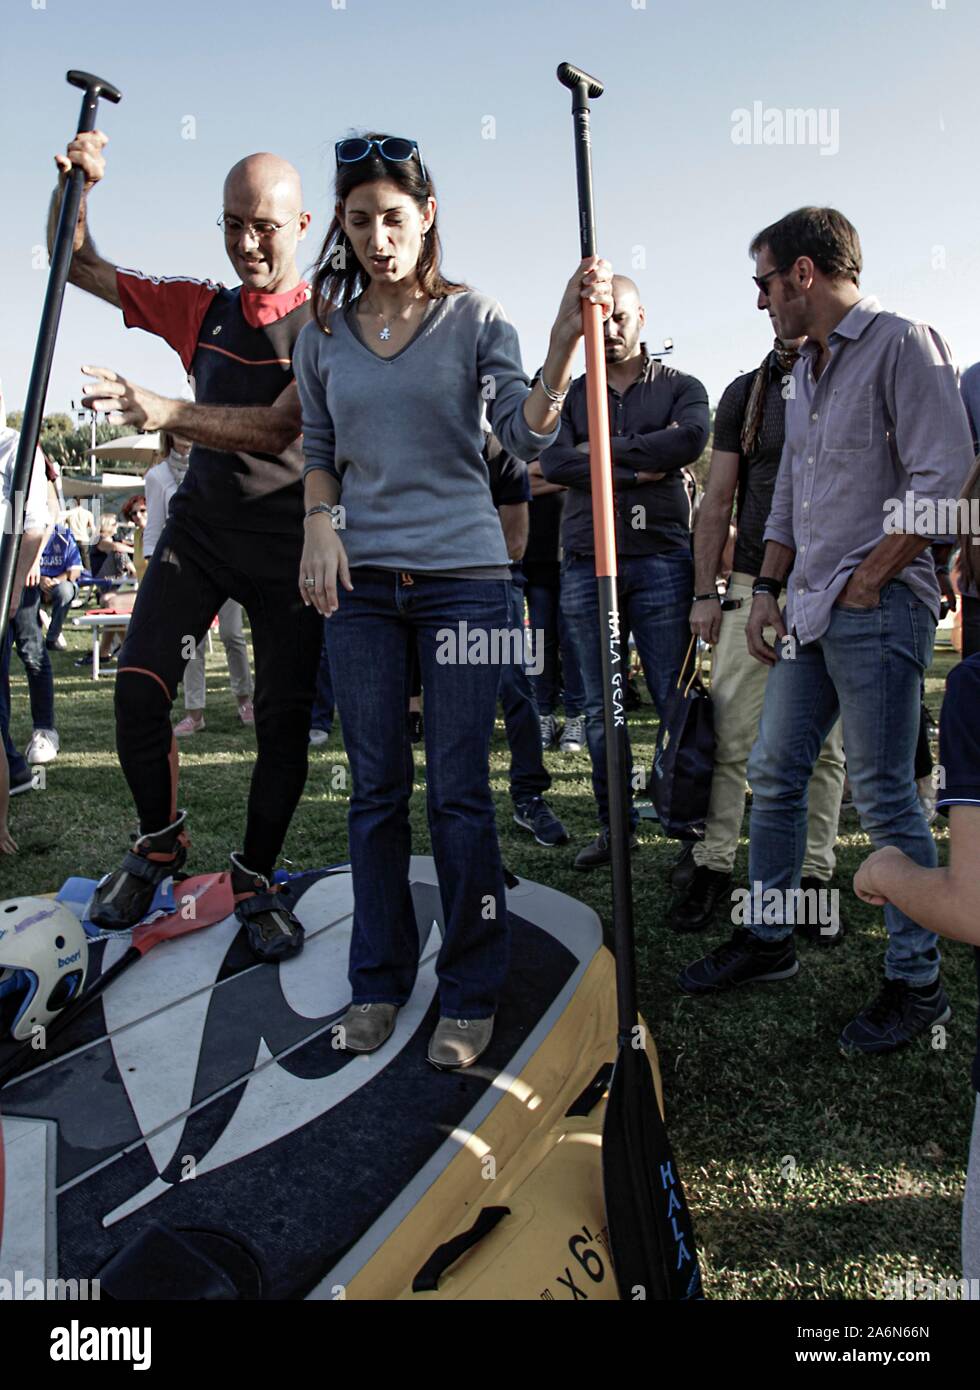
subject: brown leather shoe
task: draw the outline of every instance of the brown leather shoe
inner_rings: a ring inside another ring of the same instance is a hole
[[[471,1066],[487,1048],[492,1038],[494,1016],[485,1019],[471,1020],[441,1017],[429,1043],[428,1061],[439,1070],[454,1070]]]
[[[372,1002],[363,1004],[352,1004],[337,1024],[333,1025],[334,1034],[343,1050],[360,1053],[370,1053],[381,1047],[394,1030],[398,1012],[398,1006],[390,1003]]]

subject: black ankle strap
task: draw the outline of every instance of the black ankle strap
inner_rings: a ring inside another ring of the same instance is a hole
[[[176,855],[168,862],[150,860],[144,856],[128,851],[125,856],[121,868],[134,876],[154,885],[171,875],[176,865]]]

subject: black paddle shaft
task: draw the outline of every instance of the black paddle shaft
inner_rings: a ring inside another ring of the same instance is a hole
[[[617,1283],[622,1299],[696,1299],[703,1295],[690,1215],[657,1099],[652,1071],[638,1024],[633,909],[628,834],[625,697],[626,673],[622,660],[615,554],[600,566],[598,518],[596,525],[597,581],[600,619],[609,812],[619,1045],[603,1123],[603,1183],[608,1233]],[[572,90],[581,246],[582,258],[594,255],[596,244],[592,183],[589,98],[602,95],[603,83],[565,62],[558,68],[558,79]],[[599,397],[604,392],[604,361],[598,358]]]
[[[24,508],[39,437],[65,288],[72,256],[74,234],[84,186],[84,172],[73,166],[65,189],[52,253],[49,277],[27,395],[11,486],[7,525],[0,540],[0,644],[5,640],[14,575],[21,542]],[[122,95],[116,87],[91,73],[73,70],[66,73],[66,81],[84,91],[77,131],[84,134],[95,129],[98,103],[100,96],[118,104]]]
[[[619,1044],[632,1044],[638,1011],[635,962],[635,946],[628,816],[625,707],[626,671],[621,644],[621,631],[616,576],[597,576],[600,623],[604,722],[609,813],[609,836],[613,905],[613,929],[616,967]],[[572,90],[572,112],[574,128],[581,256],[585,258],[597,254],[591,159],[590,100],[603,94],[603,83],[571,64],[562,62],[557,73],[559,81]]]

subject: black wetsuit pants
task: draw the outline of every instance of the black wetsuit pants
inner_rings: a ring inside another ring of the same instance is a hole
[[[140,587],[126,639],[119,657],[115,691],[116,737],[121,765],[136,804],[141,832],[150,833],[174,822],[177,806],[177,755],[170,717],[172,704],[187,660],[228,597],[242,604],[250,620],[255,664],[255,731],[257,751],[249,795],[242,859],[249,869],[271,874],[306,779],[310,718],[321,646],[322,620],[316,610],[303,604],[297,584],[303,537],[222,529],[193,520],[171,519],[160,536]]]

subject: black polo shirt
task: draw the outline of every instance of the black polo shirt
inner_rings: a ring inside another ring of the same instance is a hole
[[[755,448],[749,456],[742,453],[741,435],[749,396],[756,372],[752,371],[737,377],[725,390],[716,411],[713,436],[713,449],[739,455],[736,513],[736,540],[733,564],[734,571],[756,576],[760,573],[764,551],[763,534],[769,513],[784,442],[785,402],[782,394],[784,375],[773,351],[769,357],[769,380],[764,401],[761,423]]]

